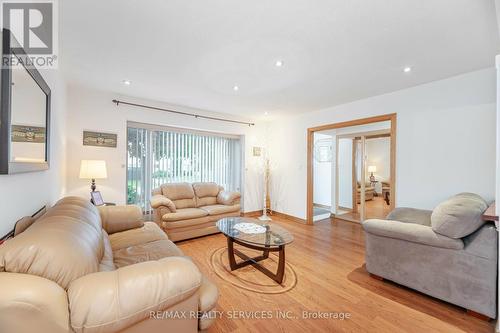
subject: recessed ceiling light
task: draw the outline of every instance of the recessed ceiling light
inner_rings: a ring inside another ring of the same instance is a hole
[[[275,62],[275,66],[278,67],[282,67],[284,63],[283,62],[282,60],[278,60]]]
[[[122,83],[123,84],[127,86],[131,85],[131,81],[129,80],[123,80]]]
[[[408,73],[412,71],[412,68],[408,66],[406,67],[404,67],[403,71],[406,73]]]
[[[268,112],[264,112],[264,116],[268,116],[270,114]]]
[[[234,87],[233,85],[233,90],[236,91],[240,90],[239,89],[239,86],[235,85]]]

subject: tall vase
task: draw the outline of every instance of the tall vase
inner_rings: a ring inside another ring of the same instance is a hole
[[[269,159],[266,159],[264,165],[263,180],[264,184],[263,185],[263,214],[258,219],[262,221],[269,221],[273,220],[267,215],[268,190],[269,182],[269,171],[270,173],[269,166]]]

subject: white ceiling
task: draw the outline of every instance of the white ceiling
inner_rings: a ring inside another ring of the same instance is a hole
[[[236,0],[145,0],[62,0],[61,5],[61,55],[63,70],[70,81],[123,94],[258,119],[267,111],[273,116],[311,111],[444,78],[494,65],[494,56],[500,52],[498,31],[493,0],[265,0],[240,1]],[[133,81],[129,87],[120,84],[125,78]],[[274,65],[278,58],[285,62],[280,69]],[[404,66],[412,66],[412,73],[402,73]],[[233,85],[239,85],[239,91],[233,91]]]

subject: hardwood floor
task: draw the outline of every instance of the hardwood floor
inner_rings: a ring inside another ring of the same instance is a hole
[[[365,201],[365,219],[376,219],[378,218],[383,219],[389,214],[390,210],[390,206],[386,204],[386,203],[380,194],[379,196],[375,197],[371,200]],[[360,222],[360,216],[359,212],[361,209],[361,205],[357,204],[357,208],[358,213],[348,212],[338,214],[337,217],[344,220],[355,222]]]
[[[275,218],[273,223],[277,223],[292,232],[296,240],[286,248],[286,260],[293,265],[298,277],[298,282],[295,288],[283,294],[272,295],[260,294],[236,288],[220,279],[210,268],[210,256],[213,251],[226,245],[226,238],[221,234],[214,235],[177,243],[186,255],[191,256],[203,273],[218,285],[220,294],[217,310],[223,312],[208,332],[384,332],[472,332],[477,333],[494,331],[494,322],[486,322],[466,314],[464,309],[441,301],[390,282],[377,280],[369,276],[364,267],[364,237],[362,228],[359,224],[338,220],[324,220],[310,226]],[[303,311],[328,313],[335,312],[350,313],[350,319],[322,319],[302,318]],[[252,314],[262,314],[263,311],[272,311],[270,319],[245,319],[241,316]],[[276,318],[276,311],[290,311],[291,316],[298,318],[284,319]],[[240,318],[232,319],[236,313],[230,311],[243,311]]]

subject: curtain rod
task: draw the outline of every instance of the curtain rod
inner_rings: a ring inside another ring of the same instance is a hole
[[[227,119],[207,116],[184,112],[172,110],[151,106],[140,104],[133,103],[114,99],[111,101],[117,105],[115,106],[119,106],[121,104],[133,106],[143,108],[155,110],[168,112],[187,116],[191,116],[196,118],[200,118],[219,121],[234,123],[247,125],[249,126],[253,126],[256,124],[252,123]]]

